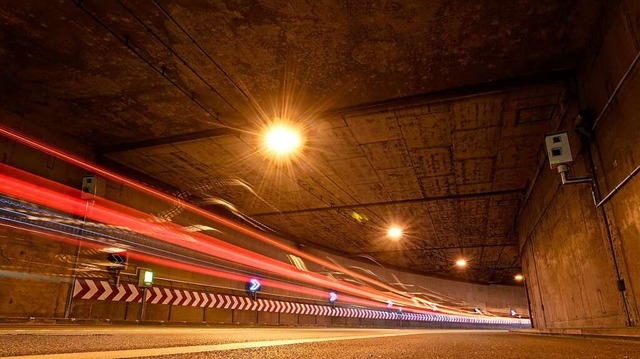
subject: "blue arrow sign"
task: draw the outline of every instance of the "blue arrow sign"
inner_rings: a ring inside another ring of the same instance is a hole
[[[109,262],[113,265],[110,266],[113,268],[117,268],[124,267],[126,262],[124,258],[118,254],[112,253],[111,252],[108,257]]]
[[[388,300],[387,303],[387,308],[391,308],[393,306],[393,302],[390,300]]]
[[[336,301],[338,296],[337,295],[335,292],[330,292],[329,294],[330,298],[329,296],[329,301],[332,302],[332,303]]]
[[[249,291],[254,292],[258,292],[256,291],[260,290],[261,286],[260,282],[256,279],[252,279],[251,278],[250,283]]]

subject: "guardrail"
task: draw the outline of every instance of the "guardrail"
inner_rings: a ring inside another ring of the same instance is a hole
[[[369,309],[364,307],[330,306],[259,298],[254,300],[249,297],[156,286],[148,289],[145,303],[152,304],[252,311],[340,317],[371,319],[391,319],[405,321],[458,323],[525,326],[530,324],[529,319],[479,316],[475,317],[433,313],[417,313],[406,311],[391,311]],[[73,296],[74,300],[92,300],[134,302],[142,302],[142,290],[133,284],[126,283],[115,286],[104,280],[78,278],[75,284]]]

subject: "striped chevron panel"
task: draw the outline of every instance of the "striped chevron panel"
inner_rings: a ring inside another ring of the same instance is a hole
[[[254,301],[248,297],[206,292],[202,292],[156,286],[148,289],[146,302],[152,304],[170,305],[225,309],[244,310],[312,315],[347,317],[370,319],[391,319],[432,322],[449,322],[487,324],[512,324],[525,325],[530,323],[528,319],[482,317],[466,317],[442,314],[432,314],[373,310],[361,308],[335,307],[258,298]],[[132,302],[140,302],[142,297],[142,290],[132,284],[122,284],[116,287],[106,281],[91,279],[77,279],[75,283],[73,299],[102,300]]]

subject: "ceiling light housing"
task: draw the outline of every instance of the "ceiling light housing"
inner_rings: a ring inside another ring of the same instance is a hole
[[[388,229],[387,234],[391,239],[395,239],[396,240],[402,237],[403,232],[401,228],[397,226],[393,226]]]
[[[455,265],[461,268],[463,268],[467,266],[467,260],[461,258],[461,259],[456,260]]]
[[[126,252],[126,249],[118,247],[105,247],[101,249],[100,250],[100,251],[111,254],[114,254]]]
[[[299,131],[289,126],[282,124],[278,124],[270,127],[266,132],[264,136],[264,144],[267,151],[277,157],[282,157],[291,155],[299,151],[303,143],[302,136]]]

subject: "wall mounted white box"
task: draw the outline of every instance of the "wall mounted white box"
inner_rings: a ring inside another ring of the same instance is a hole
[[[569,137],[567,132],[562,132],[560,133],[551,134],[545,136],[545,143],[549,161],[551,169],[555,169],[557,166],[571,163],[573,160],[569,141]]]

